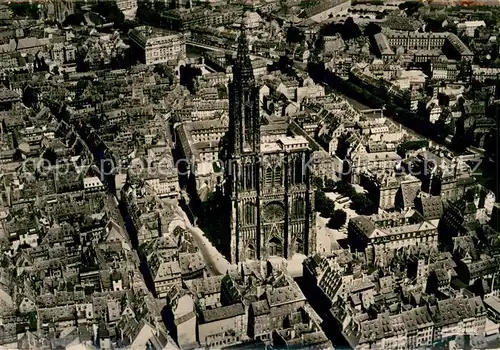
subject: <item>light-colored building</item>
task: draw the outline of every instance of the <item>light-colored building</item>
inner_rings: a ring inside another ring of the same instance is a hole
[[[341,169],[335,169],[335,165],[336,163],[333,157],[325,151],[317,151],[313,153],[313,172],[315,175],[324,179],[330,179],[339,180],[336,174],[341,172]]]
[[[194,307],[194,302],[192,297],[188,295],[184,295],[178,299],[176,307],[174,311],[175,323],[177,327],[178,342],[181,347],[188,346],[196,343],[196,316]]]
[[[425,54],[417,54],[416,60],[426,60],[433,57],[435,54],[434,50],[441,52],[444,48],[457,58],[461,60],[472,60],[474,55],[470,49],[453,33],[448,32],[434,33],[430,32],[426,33],[410,32],[402,31],[386,30],[374,36],[374,43],[377,48],[378,54],[384,59],[389,59],[395,55],[393,48],[403,47],[407,51],[421,52]]]
[[[457,25],[457,28],[459,32],[463,31],[466,35],[470,37],[474,37],[475,35],[475,30],[480,27],[486,27],[486,23],[483,21],[466,21]]]
[[[220,306],[221,290],[221,286],[222,280],[224,276],[219,275],[191,280],[184,282],[189,290],[195,297],[196,304],[202,309],[209,308],[214,308]]]
[[[159,298],[166,297],[171,288],[175,286],[180,287],[182,282],[181,281],[181,270],[178,261],[167,261],[163,258],[157,254],[153,254],[150,258],[148,262],[149,269],[153,280],[156,294]]]
[[[489,79],[495,80],[498,76],[500,73],[500,68],[487,68],[481,67],[474,65],[472,68],[472,75],[473,79],[482,82]]]
[[[400,182],[393,173],[389,174],[384,173],[384,177],[379,180],[380,184],[380,195],[379,208],[385,210],[394,209],[396,204],[396,196],[398,191],[400,187]]]
[[[83,179],[84,189],[87,192],[91,192],[104,190],[105,188],[104,184],[102,182],[98,177],[94,176],[90,177],[86,177]]]
[[[186,49],[185,40],[183,34],[166,31],[155,28],[143,26],[134,29],[128,34],[138,52],[141,59],[146,65],[153,64],[166,63],[170,61],[176,61],[186,58]]]
[[[227,131],[227,122],[216,119],[182,123],[177,127],[176,131],[182,152],[186,160],[189,160],[192,171],[196,174],[197,188],[199,188],[206,183],[211,189],[215,185],[216,175],[219,165],[219,144],[221,139]]]
[[[157,195],[161,198],[165,197],[174,198],[178,197],[180,190],[180,186],[179,186],[177,174],[173,174],[172,176],[167,176],[167,174],[160,174],[157,176],[153,176],[145,180],[145,183],[150,186]]]
[[[437,247],[437,243],[438,233],[437,228],[439,220],[434,220],[424,221],[415,218],[414,209],[395,215],[380,215],[372,218],[363,216],[359,216],[351,219],[348,225],[348,238],[352,245],[357,247],[361,250],[366,250],[372,252],[374,260],[384,259],[385,251],[423,244]]]
[[[116,0],[116,4],[118,8],[122,11],[125,11],[137,8],[137,0]]]
[[[241,303],[237,303],[228,306],[224,306],[211,309],[202,310],[199,316],[198,327],[198,340],[201,346],[219,348],[225,345],[236,344],[242,340],[242,335],[247,333],[245,306]]]

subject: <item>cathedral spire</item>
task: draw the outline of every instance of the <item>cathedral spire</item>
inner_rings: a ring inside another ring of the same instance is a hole
[[[238,48],[237,57],[233,67],[233,79],[229,86],[229,131],[228,140],[229,144],[228,148],[230,153],[234,155],[250,152],[259,152],[260,148],[260,129],[259,90],[256,86],[255,79],[249,53],[246,29],[249,16],[244,14],[241,23],[241,33],[238,39]]]
[[[247,13],[242,15],[241,24],[241,31],[238,39],[238,43],[237,56],[235,64],[235,79],[238,80],[240,74],[246,77],[248,81],[250,77],[253,81],[253,71],[249,54],[249,47],[247,35],[249,17]]]

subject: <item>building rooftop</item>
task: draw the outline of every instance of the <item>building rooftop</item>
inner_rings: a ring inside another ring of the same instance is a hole
[[[275,288],[270,291],[266,291],[267,298],[268,304],[269,302],[270,307],[274,307],[279,306],[285,304],[296,302],[300,300],[305,300],[304,296],[298,287],[299,286],[287,286],[285,287]]]
[[[257,316],[265,315],[270,313],[270,310],[269,305],[267,300],[260,300],[262,301],[258,301],[251,304],[251,307],[254,315]]]
[[[280,143],[283,147],[296,146],[307,148],[308,146],[308,141],[302,136],[295,136],[293,137],[287,136],[285,137],[281,137],[278,139],[278,143]]]
[[[419,200],[420,200],[422,214],[425,219],[431,219],[440,218],[443,213],[443,204],[441,196],[421,196]]]
[[[491,296],[484,299],[484,304],[486,304],[489,308],[493,309],[496,313],[500,314],[500,297],[496,296]]]
[[[132,32],[135,35],[139,35],[145,38],[146,39],[162,37],[164,36],[179,35],[179,33],[155,27],[147,26],[141,26],[133,29]]]
[[[403,315],[403,320],[407,331],[411,331],[429,327],[433,325],[433,321],[430,313],[428,312],[427,307],[419,307],[408,311],[403,312],[402,317]]]
[[[198,297],[202,297],[208,295],[220,293],[222,280],[224,276],[214,276],[210,277],[203,278],[187,281],[188,288],[194,293],[198,295]]]
[[[245,313],[245,309],[243,303],[237,303],[232,305],[219,307],[218,308],[202,310],[201,314],[201,318],[200,323],[207,323],[214,322],[220,320],[227,319],[239,316],[243,316]]]

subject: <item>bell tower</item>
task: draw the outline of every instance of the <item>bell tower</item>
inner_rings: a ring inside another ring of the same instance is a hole
[[[254,153],[260,151],[260,125],[259,100],[259,93],[256,85],[248,49],[247,31],[245,22],[243,18],[241,32],[238,41],[238,47],[236,61],[233,67],[233,80],[229,85],[229,153],[233,155],[241,155],[247,153]]]

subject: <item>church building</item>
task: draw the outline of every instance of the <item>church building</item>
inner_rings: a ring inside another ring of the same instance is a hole
[[[229,130],[224,141],[221,157],[224,167],[223,194],[228,203],[227,231],[230,236],[231,264],[250,259],[266,259],[272,255],[289,259],[296,253],[307,255],[314,253],[316,245],[314,206],[314,198],[311,186],[312,151],[306,139],[301,136],[282,136],[274,142],[262,142],[261,133],[261,120],[259,104],[259,89],[256,85],[248,49],[245,23],[243,20],[241,34],[238,40],[238,49],[236,61],[233,67],[233,79],[229,86]]]

